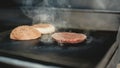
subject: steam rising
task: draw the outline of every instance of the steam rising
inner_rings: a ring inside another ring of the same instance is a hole
[[[21,7],[22,10],[24,14],[33,20],[32,24],[41,23],[49,23],[54,25],[55,27],[60,28],[62,27],[67,28],[67,24],[66,24],[69,19],[68,18],[70,17],[68,17],[70,14],[70,12],[66,12],[64,8],[68,8],[72,7],[70,6],[68,1],[66,0],[23,0],[23,7]],[[50,37],[49,35],[44,35],[41,39],[42,42],[46,42],[49,43],[53,42]]]
[[[58,25],[61,26],[65,27],[67,22],[68,19],[69,21],[68,16],[71,14],[69,12],[65,12],[64,9],[61,8],[68,8],[72,7],[70,6],[68,1],[66,0],[23,0],[23,4],[24,4],[22,8],[21,8],[25,15],[29,17],[33,20],[33,24],[40,23],[50,23],[56,26]],[[63,10],[58,10],[61,9]]]

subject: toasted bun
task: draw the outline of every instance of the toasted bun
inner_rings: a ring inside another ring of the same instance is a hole
[[[17,40],[27,40],[36,39],[40,37],[41,37],[41,33],[33,28],[33,27],[25,25],[21,26],[19,26],[12,30],[12,32],[10,34],[10,39]]]
[[[49,24],[35,24],[37,25],[33,25],[33,29],[34,28],[40,32],[40,33],[45,34],[49,34],[55,32],[55,27],[53,25]]]
[[[66,32],[57,32],[59,33],[54,33],[52,36],[53,40],[54,39],[59,43],[80,43],[84,41],[87,37],[86,35],[80,33]]]

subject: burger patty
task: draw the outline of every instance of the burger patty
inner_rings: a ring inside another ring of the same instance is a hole
[[[87,37],[86,35],[80,33],[66,32],[60,32],[52,34],[52,38],[54,39],[59,43],[80,43],[84,41]]]
[[[55,32],[55,27],[53,25],[49,24],[36,24],[32,26],[34,28],[40,32],[40,33],[45,34],[49,34]]]
[[[33,28],[33,27],[25,25],[21,26],[19,26],[12,30],[10,34],[10,39],[17,40],[28,40],[35,39],[41,37],[41,33]]]

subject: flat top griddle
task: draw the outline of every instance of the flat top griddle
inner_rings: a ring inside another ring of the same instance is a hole
[[[3,53],[8,53],[8,54],[20,56],[36,60],[40,60],[41,61],[53,63],[67,66],[71,67],[88,68],[92,68],[96,67],[96,66],[103,58],[112,45],[115,41],[116,40],[116,36],[117,32],[111,31],[87,31],[87,32],[83,30],[75,29],[60,29],[59,32],[62,31],[82,33],[85,33],[88,37],[83,43],[73,44],[62,44],[62,45],[58,43],[53,40],[51,44],[51,42],[45,42],[40,39],[40,38],[38,39],[26,41],[15,41],[10,39],[9,36],[10,31],[7,31],[0,34],[0,52]]]

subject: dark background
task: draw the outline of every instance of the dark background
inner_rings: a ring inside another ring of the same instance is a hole
[[[11,0],[1,0],[0,3],[0,32],[1,32],[12,29],[13,28],[19,25],[27,24],[31,24],[32,20],[23,14],[23,13],[20,8],[21,5],[17,4],[15,1]]]
[[[23,6],[23,5],[28,6],[36,6],[41,5],[39,4],[43,2],[43,0],[1,0],[0,3],[0,32],[11,29],[19,25],[27,24],[31,24],[32,23],[32,19],[31,19],[25,15],[23,13],[21,9],[19,8]],[[50,1],[50,5],[58,8],[64,8],[77,9],[81,9],[96,10],[101,10],[105,11],[103,10],[114,11],[118,11],[119,13],[120,9],[120,1],[118,0],[64,0],[72,6],[70,7],[69,7],[65,5],[61,7],[60,4],[57,4],[63,0],[48,0]],[[29,1],[33,3],[22,3],[26,1]]]

